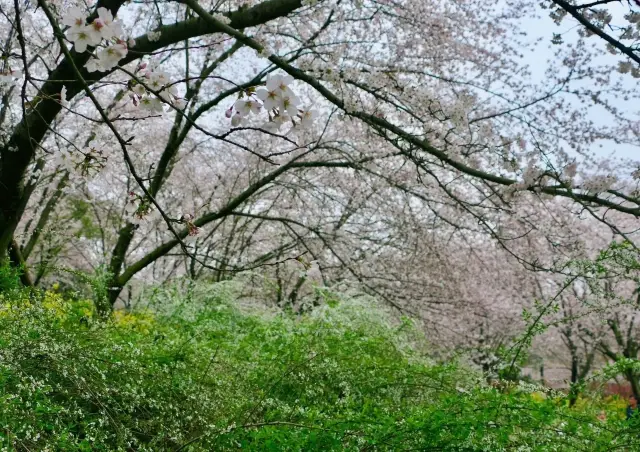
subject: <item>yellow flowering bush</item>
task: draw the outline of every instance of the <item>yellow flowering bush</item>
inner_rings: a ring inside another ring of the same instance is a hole
[[[129,329],[142,333],[148,334],[155,324],[155,317],[153,313],[149,311],[129,312],[122,310],[117,310],[112,313],[112,321],[115,326],[122,328]]]

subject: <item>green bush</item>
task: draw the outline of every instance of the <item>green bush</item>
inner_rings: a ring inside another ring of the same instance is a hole
[[[21,270],[11,266],[8,260],[3,262],[0,261],[0,293],[12,292],[18,289],[21,285],[20,280],[20,274]]]
[[[461,451],[538,450],[608,450],[613,447],[636,449],[640,446],[630,424],[613,415],[606,422],[596,419],[601,407],[595,402],[570,411],[560,394],[539,395],[537,387],[512,384],[501,389],[485,385],[480,375],[451,363],[437,365],[417,351],[429,348],[409,321],[395,322],[373,304],[346,299],[302,317],[242,312],[233,307],[232,292],[219,285],[189,296],[189,305],[165,302],[162,309],[119,312],[106,321],[97,319],[89,302],[69,301],[52,292],[0,295],[0,442],[6,450],[268,450],[457,450]]]

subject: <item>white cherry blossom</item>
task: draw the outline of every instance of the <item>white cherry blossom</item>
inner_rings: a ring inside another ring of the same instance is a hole
[[[152,113],[163,113],[163,104],[161,100],[157,97],[150,95],[143,97],[140,101],[140,105],[142,109],[146,110]]]
[[[315,110],[306,110],[301,113],[300,126],[304,128],[306,128],[310,127],[313,123],[313,121],[317,118],[318,114],[319,113]]]
[[[98,59],[96,58],[90,58],[85,65],[86,70],[91,73],[91,72],[102,71],[102,68]]]
[[[146,91],[145,87],[141,84],[137,83],[131,89],[134,93],[140,96],[143,96],[146,92]]]
[[[104,70],[109,70],[116,66],[121,59],[125,58],[128,52],[126,45],[119,43],[117,43],[106,48],[98,52],[98,57]]]
[[[77,7],[71,7],[61,19],[61,23],[72,28],[82,27],[85,26],[86,18],[87,17],[86,12]]]
[[[249,99],[249,100],[244,99],[240,99],[233,105],[238,114],[242,117],[248,116],[250,112],[255,114],[259,113],[261,106],[257,101]]]
[[[169,77],[167,73],[163,71],[149,71],[146,76],[148,79],[147,85],[151,90],[158,91],[164,87],[169,81]]]
[[[235,113],[232,117],[231,119],[231,123],[233,127],[237,127],[238,126],[243,122],[243,118],[239,113]]]
[[[90,27],[86,26],[80,26],[71,28],[69,35],[69,40],[73,42],[75,51],[79,53],[82,53],[86,51],[88,46],[94,47],[98,45],[101,40],[100,36],[95,34]]]
[[[257,90],[256,94],[259,99],[263,102],[263,106],[268,110],[278,107],[281,97],[278,91],[274,90],[269,90],[264,88],[260,88],[262,89]]]
[[[104,72],[112,69],[119,64],[117,63],[126,56],[128,52],[126,45],[120,43],[116,43],[97,52],[97,58],[89,60],[85,66],[89,72],[99,71]]]
[[[186,100],[182,98],[176,98],[175,100],[174,98],[173,105],[174,107],[179,110],[184,110],[187,104]]]
[[[118,37],[122,34],[122,30],[121,25],[119,21],[115,21],[113,15],[107,8],[102,7],[97,9],[98,17],[92,22],[96,24],[95,29],[99,29],[101,36],[105,39],[110,39],[113,37]]]
[[[279,96],[284,97],[289,97],[293,95],[292,91],[288,85],[293,81],[293,77],[287,74],[284,75],[280,74],[270,74],[267,78],[266,86],[268,91],[275,91]]]
[[[279,107],[281,111],[285,111],[292,117],[297,116],[299,112],[298,106],[301,103],[299,98],[292,93],[290,95],[286,95],[281,98],[279,103]]]
[[[291,122],[291,117],[285,113],[274,116],[272,120],[264,124],[262,127],[264,129],[271,132],[276,132],[280,130],[285,124]]]

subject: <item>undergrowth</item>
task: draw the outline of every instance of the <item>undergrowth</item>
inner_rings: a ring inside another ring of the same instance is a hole
[[[455,363],[433,363],[424,352],[429,346],[409,320],[394,321],[372,302],[345,298],[303,316],[237,310],[228,284],[204,286],[187,295],[159,288],[148,297],[156,302],[129,312],[117,311],[108,319],[97,319],[91,302],[68,298],[54,291],[42,292],[11,289],[0,295],[0,443],[4,450],[126,450],[170,451],[240,450],[458,450],[463,451],[536,450],[638,450],[640,442],[633,433],[638,424],[624,420],[619,406],[586,399],[570,410],[563,395],[520,384],[495,387],[486,384],[480,375]],[[604,409],[607,420],[598,418]]]

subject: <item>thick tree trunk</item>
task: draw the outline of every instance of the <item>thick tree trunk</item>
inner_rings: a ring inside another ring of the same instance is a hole
[[[29,287],[34,285],[33,278],[32,280],[19,246],[14,239],[9,246],[9,257],[12,265],[16,267],[21,267],[20,279],[23,285]]]
[[[69,97],[73,96],[82,90],[82,85],[79,81],[69,82],[76,79],[73,64],[65,58],[50,74],[47,81],[42,86],[38,96],[40,100],[35,108],[31,109],[15,128],[5,147],[0,148],[0,259],[6,258],[14,233],[23,214],[31,193],[25,185],[25,177],[28,166],[33,160],[36,150],[49,130],[49,126],[62,108],[59,102],[61,88],[65,85]],[[107,7],[114,15],[123,2],[119,0],[102,0],[97,5]],[[83,67],[90,56],[89,52],[78,54],[73,51],[72,55],[77,67]],[[83,74],[88,82],[92,83],[104,75],[92,75],[83,70]]]
[[[578,361],[576,357],[572,355],[571,370],[571,376],[570,383],[571,381],[569,392],[569,406],[573,407],[577,401],[579,393],[579,386],[578,388],[579,380],[579,376]]]
[[[630,370],[625,373],[625,378],[629,381],[633,395],[633,396],[636,400],[640,402],[640,386],[638,380],[638,376],[634,371]]]

